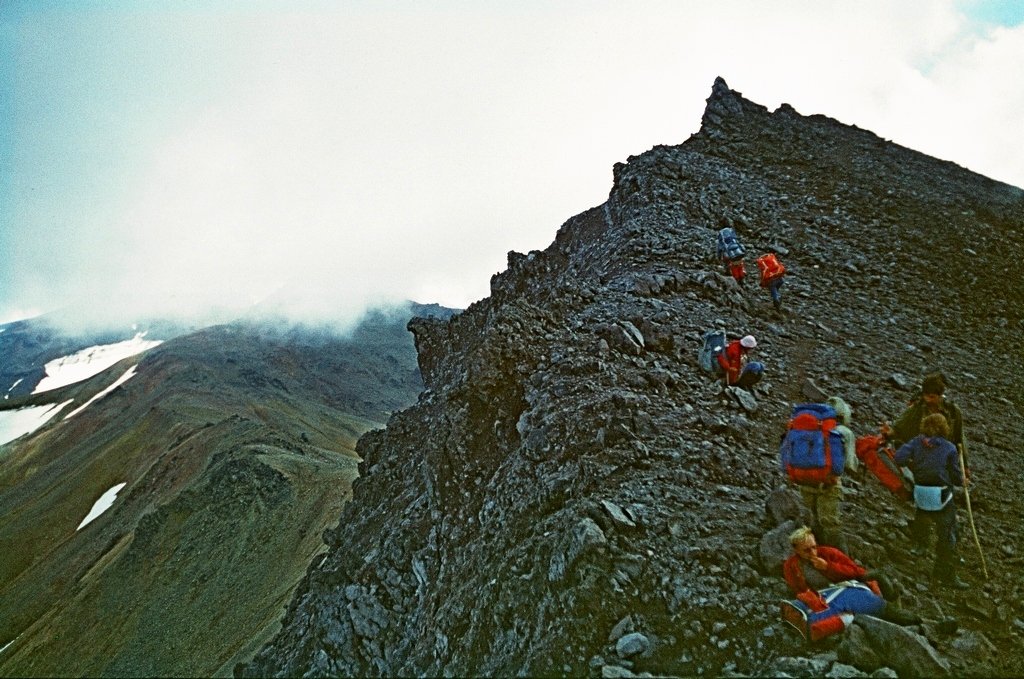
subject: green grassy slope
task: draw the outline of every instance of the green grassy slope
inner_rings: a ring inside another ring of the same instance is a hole
[[[40,431],[0,448],[0,647],[14,641],[0,656],[0,675],[55,676],[80,675],[226,675],[272,634],[294,587],[322,547],[321,533],[336,521],[356,474],[355,440],[368,429],[382,426],[391,410],[413,403],[420,388],[413,346],[402,319],[381,319],[372,330],[343,340],[302,332],[270,332],[257,327],[223,326],[170,341],[139,358],[128,359],[88,382],[54,392],[55,403],[74,397],[76,408],[138,361],[137,375],[71,420],[59,415]],[[99,496],[122,481],[127,484],[110,510],[80,530],[75,529]]]

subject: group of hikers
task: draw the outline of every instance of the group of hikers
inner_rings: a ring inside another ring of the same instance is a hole
[[[797,489],[812,518],[812,527],[801,526],[789,536],[792,553],[783,565],[783,577],[796,599],[782,603],[782,617],[812,641],[841,632],[851,623],[854,614],[872,614],[898,624],[917,624],[921,618],[902,609],[891,579],[881,570],[868,571],[849,556],[840,511],[843,474],[856,471],[861,461],[894,495],[914,503],[915,513],[910,525],[911,553],[919,557],[925,555],[933,527],[936,534],[935,553],[930,580],[933,587],[961,590],[969,587],[956,573],[961,562],[956,553],[958,529],[954,488],[967,486],[969,477],[964,462],[963,416],[959,408],[945,397],[946,379],[938,373],[924,377],[919,393],[893,424],[881,423],[878,435],[856,437],[851,428],[852,410],[842,398],[834,395],[823,402],[795,405],[780,447],[780,467],[789,482]],[[723,331],[708,331],[698,359],[703,368],[723,379],[725,385],[751,391],[764,374],[764,365],[749,358],[757,343],[752,334],[728,342]],[[743,285],[745,252],[732,228],[724,228],[718,233],[717,254],[734,280]],[[769,289],[775,309],[782,308],[779,291],[786,271],[773,252],[757,258],[762,287]]]
[[[925,555],[933,528],[936,536],[930,583],[933,589],[965,590],[970,586],[957,576],[961,561],[957,555],[958,528],[954,488],[967,486],[968,476],[964,460],[963,418],[959,407],[945,398],[945,378],[938,373],[924,377],[920,392],[893,424],[882,423],[879,435],[855,437],[850,429],[850,407],[839,397],[830,397],[825,404],[803,404],[795,407],[780,448],[780,466],[789,481],[796,486],[813,519],[814,531],[804,525],[789,535],[793,554],[784,562],[783,575],[796,600],[783,603],[782,617],[812,641],[843,631],[857,613],[872,614],[898,624],[917,624],[921,619],[899,607],[899,594],[882,571],[867,571],[848,556],[840,509],[842,474],[856,470],[858,461],[863,461],[887,488],[898,496],[912,499],[916,510],[910,525],[911,553],[918,557]],[[906,474],[912,479],[912,493],[905,490]]]
[[[716,249],[717,255],[724,265],[727,272],[740,286],[744,285],[746,274],[744,260],[746,252],[734,229],[730,227],[725,227],[718,232]],[[761,287],[768,290],[775,310],[781,310],[781,288],[783,284],[786,271],[785,266],[779,261],[776,252],[769,252],[758,257],[755,261],[759,271]]]

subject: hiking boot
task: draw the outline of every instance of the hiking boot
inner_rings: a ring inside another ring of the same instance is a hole
[[[781,301],[779,300],[773,300],[773,304],[774,308],[778,311],[781,311],[782,309]]]
[[[900,626],[916,625],[922,622],[921,617],[897,606],[890,603],[885,608],[879,617],[884,620]]]

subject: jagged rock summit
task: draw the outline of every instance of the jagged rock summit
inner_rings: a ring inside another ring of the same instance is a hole
[[[781,480],[775,455],[789,410],[809,385],[850,402],[858,435],[899,413],[922,374],[941,369],[965,413],[977,500],[975,510],[992,580],[985,583],[969,538],[962,539],[969,593],[932,591],[919,575],[931,565],[906,551],[906,524],[912,512],[869,478],[848,479],[843,509],[851,554],[864,564],[889,567],[907,592],[904,605],[926,618],[914,631],[955,674],[1019,674],[1024,672],[1019,457],[1022,369],[1016,342],[1024,327],[1024,283],[1008,254],[1024,247],[1024,192],[819,115],[804,117],[786,105],[771,113],[717,79],[699,132],[679,146],[659,146],[616,166],[609,200],[566,221],[547,250],[509,255],[508,268],[491,279],[491,295],[450,320],[412,320],[425,388],[416,405],[392,416],[386,429],[366,434],[359,442],[361,476],[336,528],[323,535],[329,549],[301,582],[277,637],[236,675],[345,675],[793,675],[863,676],[897,666],[900,658],[806,647],[778,623],[776,601],[788,595],[780,577],[759,555],[763,537],[788,518],[765,507]],[[695,357],[705,328],[755,335],[767,377],[742,400],[701,373]],[[789,269],[780,313],[757,286],[738,287],[714,259],[714,235],[724,225],[737,229],[751,253],[778,252]],[[870,648],[872,637],[857,627],[859,647]],[[951,615],[960,625],[937,624]]]

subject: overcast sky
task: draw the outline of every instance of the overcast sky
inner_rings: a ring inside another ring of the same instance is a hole
[[[804,114],[822,113],[1016,186],[1024,186],[1024,2],[819,0],[558,2],[554,0],[338,2],[2,0],[0,18],[0,323],[72,303],[86,315],[105,318],[114,307],[157,314],[239,309],[277,293],[301,316],[349,317],[367,303],[405,299],[463,307],[487,295],[490,276],[505,267],[506,252],[545,248],[564,220],[607,199],[614,163],[658,144],[678,144],[696,131],[715,76],[772,110],[785,101]]]

